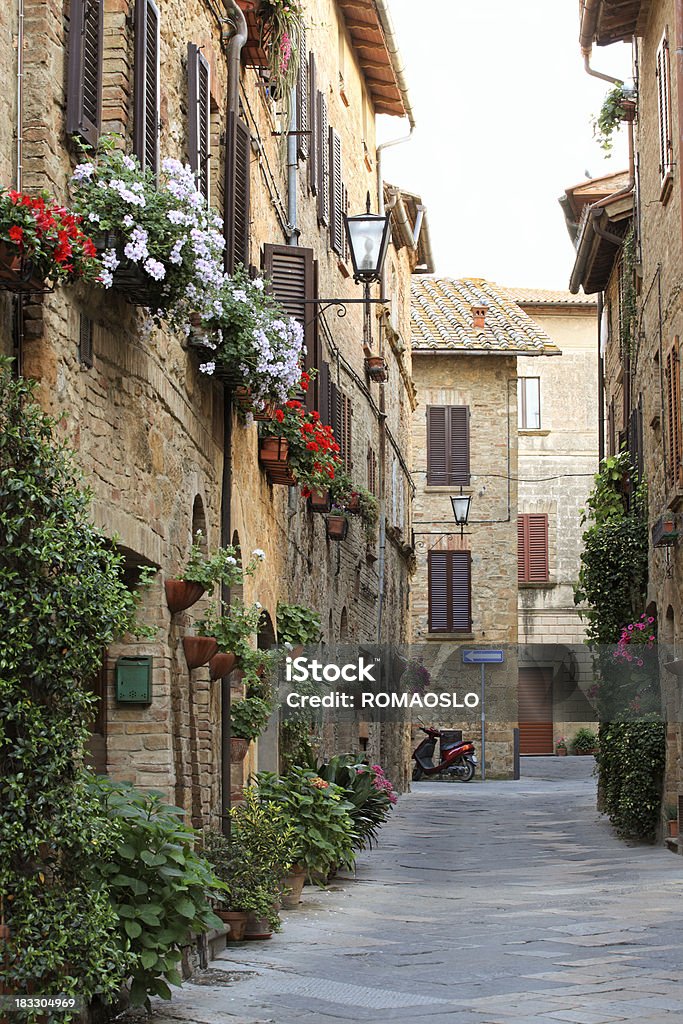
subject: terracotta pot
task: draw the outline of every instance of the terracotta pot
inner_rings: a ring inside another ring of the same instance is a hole
[[[196,603],[202,596],[205,592],[205,588],[200,584],[183,580],[173,579],[165,580],[165,590],[167,603],[168,607],[172,614],[178,613],[187,609]]]
[[[239,737],[231,736],[230,741],[230,755],[231,763],[236,764],[241,763],[246,756],[249,745],[249,740]]]
[[[289,872],[284,879],[284,888],[282,900],[282,904],[285,909],[296,909],[300,903],[305,879],[305,868],[300,865],[293,865]]]
[[[230,932],[228,936],[228,941],[243,941],[248,918],[247,912],[239,911],[233,911],[217,910],[216,914],[222,921],[230,926]]]
[[[246,927],[244,937],[247,940],[271,939],[272,934],[272,930],[267,920],[262,918],[258,918],[253,912],[250,912],[247,919]]]
[[[342,541],[346,538],[348,531],[348,521],[345,516],[329,515],[325,518],[326,528],[326,534],[328,539],[338,542]]]
[[[669,837],[678,837],[679,833],[679,824],[678,819],[671,819],[667,821],[668,833]]]
[[[183,644],[187,665],[190,670],[198,668],[208,663],[218,650],[218,645],[215,639],[211,637],[195,636],[183,637]]]
[[[314,512],[321,513],[328,513],[331,506],[331,498],[329,490],[323,491],[312,491],[308,499],[310,509]]]
[[[556,752],[557,756],[567,756],[567,749],[565,748],[557,748]]]
[[[212,657],[209,662],[210,678],[214,680],[225,678],[231,673],[236,663],[236,656],[231,652],[219,652]]]

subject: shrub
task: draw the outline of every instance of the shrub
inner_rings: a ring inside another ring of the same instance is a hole
[[[180,985],[182,980],[176,966],[181,958],[181,947],[189,942],[192,935],[222,924],[213,913],[209,901],[218,898],[223,887],[206,860],[193,849],[198,834],[183,824],[182,810],[165,804],[160,794],[138,792],[131,784],[99,777],[92,786],[101,799],[103,812],[109,820],[115,846],[101,864],[101,870],[118,922],[121,947],[133,953],[131,1000],[133,1005],[149,1005],[150,994],[170,999],[172,995],[167,983]]]

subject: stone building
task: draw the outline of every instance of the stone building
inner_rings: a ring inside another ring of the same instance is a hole
[[[362,306],[351,303],[344,319],[325,309],[327,299],[358,300],[341,215],[385,205],[374,130],[377,113],[413,118],[386,0],[307,0],[293,121],[285,124],[283,102],[270,87],[253,4],[243,0],[69,0],[24,0],[21,20],[16,5],[2,5],[0,55],[8,114],[0,128],[1,184],[67,200],[71,175],[78,158],[72,132],[94,142],[102,133],[117,132],[121,146],[155,167],[164,156],[192,162],[199,186],[225,221],[227,270],[243,262],[253,273],[265,272],[286,309],[304,324],[309,364],[320,370],[311,398],[341,439],[343,459],[355,481],[368,486],[381,503],[378,535],[369,542],[357,523],[341,545],[326,540],[322,517],[311,514],[297,489],[272,485],[258,462],[258,426],[238,415],[229,388],[200,372],[198,355],[177,332],[151,324],[147,313],[120,293],[83,285],[38,296],[0,294],[1,350],[15,356],[20,372],[39,381],[39,399],[48,412],[63,416],[59,429],[76,452],[93,495],[95,520],[124,552],[131,587],[140,563],[159,569],[142,602],[142,620],[158,628],[153,641],[127,639],[108,650],[95,688],[102,698],[92,746],[96,767],[165,793],[199,824],[218,824],[232,784],[226,718],[228,683],[211,683],[206,668],[188,673],[182,642],[207,607],[207,600],[171,617],[164,596],[164,581],[181,574],[195,530],[201,529],[210,550],[227,543],[265,550],[266,562],[243,586],[244,600],[263,603],[266,624],[256,642],[266,647],[276,638],[278,601],[304,602],[321,615],[326,640],[407,639],[412,481],[409,466],[413,394],[408,353],[399,340],[409,338],[411,272],[425,253],[405,239],[411,198],[392,203],[393,239],[386,265],[386,307],[374,306],[372,347],[387,363],[388,383],[373,383],[365,370]],[[117,702],[113,675],[118,658],[133,655],[153,658],[151,704]],[[370,753],[387,761],[398,785],[406,782],[405,735],[375,731],[368,739]],[[258,765],[257,748],[245,770]]]
[[[517,398],[518,362],[561,353],[543,329],[523,311],[505,291],[483,280],[428,278],[414,279],[412,294],[412,344],[413,372],[419,404],[413,418],[414,474],[417,488],[413,515],[417,560],[412,599],[412,633],[416,650],[430,669],[436,686],[452,690],[455,677],[458,689],[478,690],[479,675],[464,671],[460,657],[462,647],[491,646],[505,649],[505,664],[490,671],[490,704],[486,740],[487,771],[508,776],[512,770],[513,730],[517,724],[518,559],[519,461]],[[470,519],[462,531],[455,525],[451,496],[471,495]],[[478,713],[464,724],[470,732],[478,727]]]
[[[630,126],[633,158],[622,187],[586,211],[586,221],[595,222],[599,242],[588,232],[577,253],[591,258],[583,265],[577,257],[571,290],[583,283],[585,290],[602,293],[600,329],[605,381],[605,453],[627,447],[648,488],[650,540],[647,610],[657,619],[663,703],[667,718],[667,752],[664,800],[679,803],[679,820],[683,798],[683,739],[680,677],[675,673],[681,650],[683,564],[678,536],[683,493],[679,338],[683,329],[683,309],[680,280],[683,263],[683,177],[680,172],[683,99],[683,73],[678,55],[683,47],[683,9],[673,0],[651,0],[618,6],[603,0],[595,0],[581,14],[581,47],[589,58],[592,47],[632,41],[637,92],[634,110],[625,109],[625,119],[635,123]],[[598,267],[589,284],[590,260]],[[665,667],[667,662],[675,662],[673,671]],[[593,59],[599,63],[599,49]]]
[[[583,692],[592,682],[592,667],[589,655],[582,648],[586,630],[574,602],[574,587],[578,579],[583,529],[579,520],[598,465],[598,358],[596,304],[593,298],[561,291],[510,288],[506,291],[561,349],[561,356],[547,361],[520,356],[517,361],[518,425],[518,558],[520,674],[519,692],[520,753],[525,754],[550,754],[561,736],[569,741],[579,728],[595,718]]]

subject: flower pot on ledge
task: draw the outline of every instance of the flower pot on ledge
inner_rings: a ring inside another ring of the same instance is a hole
[[[328,539],[337,542],[341,542],[346,538],[348,531],[348,521],[345,516],[335,515],[327,515],[325,520],[326,526],[326,534]]]
[[[183,580],[173,579],[165,580],[165,589],[167,605],[172,615],[178,613],[187,609],[196,603],[202,596],[205,592],[205,588],[200,584]]]
[[[211,659],[218,651],[218,645],[216,641],[213,637],[194,636],[183,637],[183,646],[188,669],[191,671],[208,663]]]

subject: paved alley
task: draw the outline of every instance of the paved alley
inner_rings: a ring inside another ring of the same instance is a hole
[[[360,857],[356,878],[341,878],[326,892],[306,888],[300,909],[284,914],[284,929],[269,942],[241,944],[226,951],[199,983],[188,984],[153,1016],[156,1024],[180,1020],[209,1024],[291,1024],[337,1024],[341,1022],[420,1021],[430,1024],[606,1024],[618,1021],[658,1022],[680,1018],[683,1007],[683,860],[660,848],[629,846],[616,840],[596,808],[592,757],[524,759],[522,781],[462,784],[420,783],[400,802],[392,821],[384,828],[379,848]]]

